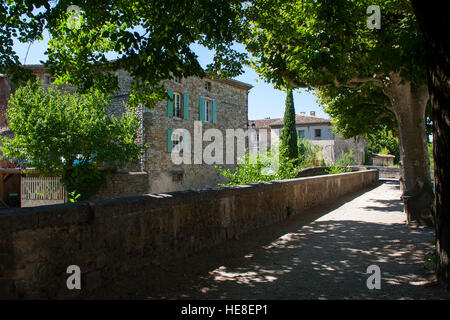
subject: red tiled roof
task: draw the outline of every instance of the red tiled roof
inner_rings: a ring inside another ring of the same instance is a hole
[[[249,128],[253,128],[252,126],[253,122],[255,125],[254,129],[269,128],[272,123],[277,121],[281,119],[263,119],[259,120],[248,120]]]
[[[310,115],[296,114],[296,123],[297,125],[308,124],[331,124],[331,120]],[[250,120],[249,121],[249,126],[251,126],[253,122],[254,124],[255,122],[255,129],[282,126],[283,124],[283,118],[277,118],[275,119]]]

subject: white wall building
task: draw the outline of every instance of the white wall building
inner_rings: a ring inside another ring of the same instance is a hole
[[[363,164],[367,147],[365,139],[361,137],[359,138],[344,139],[339,135],[333,132],[333,127],[330,119],[316,117],[312,111],[310,115],[302,114],[296,114],[296,127],[298,137],[306,138],[313,144],[321,146],[324,161],[328,164],[333,163],[339,159],[342,154],[348,152],[352,149],[354,153],[357,164]],[[267,119],[260,120],[249,120],[249,129],[254,129],[249,131],[249,151],[256,151],[258,143],[266,132],[268,149],[278,144],[283,126],[283,119]]]

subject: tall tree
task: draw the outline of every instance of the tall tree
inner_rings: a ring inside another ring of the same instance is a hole
[[[42,174],[56,174],[61,175],[68,189],[69,193],[74,192],[81,195],[80,200],[93,196],[104,181],[106,171],[100,171],[97,164],[108,163],[110,167],[115,166],[121,167],[130,162],[135,162],[143,147],[135,143],[138,134],[137,130],[140,123],[138,115],[134,111],[124,114],[121,120],[107,114],[107,108],[110,102],[106,94],[102,94],[97,90],[81,95],[62,91],[55,87],[50,87],[47,91],[36,81],[19,88],[10,99],[8,113],[9,127],[15,133],[13,138],[3,138],[1,148],[5,157],[18,158],[26,161],[27,166],[35,168]]]
[[[433,193],[430,175],[425,128],[425,111],[429,96],[426,82],[425,57],[419,31],[410,2],[398,0],[388,2],[368,0],[355,1],[345,0],[326,0],[318,2],[311,0],[255,0],[249,11],[249,27],[252,33],[247,38],[247,49],[254,55],[254,68],[266,79],[279,87],[310,88],[344,88],[362,89],[368,86],[376,86],[385,97],[396,118],[401,146],[404,195],[412,197],[418,201],[410,201],[407,207],[408,218],[426,224],[425,217],[430,214],[433,200]],[[377,5],[381,13],[381,27],[372,29],[370,21],[373,17],[366,14],[370,5]]]
[[[434,215],[436,231],[436,247],[438,256],[437,263],[437,275],[439,280],[445,287],[450,288],[450,266],[449,262],[450,252],[450,155],[450,41],[447,32],[450,28],[450,21],[448,17],[448,7],[442,2],[428,2],[412,0],[413,5],[422,34],[427,57],[428,69],[427,76],[432,105],[433,137],[434,148],[433,153],[435,164],[434,174],[436,198]]]
[[[289,159],[298,160],[297,132],[296,129],[296,119],[294,102],[292,89],[288,89],[285,106],[285,111],[283,121],[283,127],[281,131],[280,142],[281,140],[281,150],[283,150],[284,156]]]

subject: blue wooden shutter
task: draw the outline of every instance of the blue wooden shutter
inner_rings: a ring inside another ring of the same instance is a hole
[[[167,150],[168,152],[172,152],[172,130],[170,129],[168,129],[167,134]]]
[[[188,119],[189,118],[189,114],[188,99],[189,101],[188,93],[184,93],[184,98],[183,113],[184,119]]]
[[[168,89],[168,94],[170,98],[167,103],[167,113],[168,117],[173,117],[173,91],[170,89]]]
[[[212,122],[215,123],[216,123],[216,100],[212,100]]]
[[[205,120],[204,107],[204,100],[201,96],[199,99],[199,119],[200,121],[204,121]]]

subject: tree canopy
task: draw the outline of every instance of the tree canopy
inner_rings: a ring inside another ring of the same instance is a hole
[[[135,143],[138,136],[139,118],[133,110],[123,115],[121,120],[107,114],[107,108],[110,102],[106,94],[93,89],[89,92],[81,95],[76,93],[64,92],[55,86],[45,89],[37,82],[29,82],[27,86],[20,87],[10,99],[8,113],[9,127],[14,133],[14,138],[2,138],[4,157],[17,158],[25,161],[27,166],[34,168],[42,174],[55,174],[62,175],[64,179],[72,181],[71,186],[78,191],[89,186],[86,180],[82,181],[82,176],[88,177],[98,173],[97,167],[102,163],[106,163],[111,167],[117,166],[122,167],[128,163],[135,162],[143,147]]]
[[[208,73],[226,77],[241,73],[241,64],[245,55],[232,49],[232,45],[240,33],[242,21],[239,17],[243,7],[243,1],[233,0],[157,0],[153,1],[133,0],[98,1],[76,0],[60,0],[53,3],[46,1],[9,0],[0,4],[0,23],[4,26],[0,32],[2,43],[0,50],[0,73],[8,74],[19,81],[25,74],[21,68],[17,54],[13,50],[13,40],[16,36],[20,42],[30,42],[41,39],[46,29],[50,35],[47,64],[58,78],[58,83],[66,83],[85,91],[92,87],[111,93],[117,89],[117,77],[113,71],[120,69],[128,71],[134,79],[133,86],[132,101],[162,93],[156,89],[161,81],[175,76],[180,77],[193,75],[204,76]],[[202,69],[195,54],[189,46],[194,43],[199,43],[216,52],[213,63],[208,66],[207,71]],[[151,104],[151,100],[147,99],[147,105]],[[112,55],[115,59],[107,59]]]
[[[259,74],[279,87],[290,85],[300,88],[312,88],[334,86],[358,87],[367,82],[382,86],[390,72],[399,72],[402,78],[418,85],[425,83],[424,52],[414,14],[409,2],[400,0],[392,1],[379,1],[365,0],[357,1],[341,0],[307,1],[281,0],[255,0],[249,11],[251,34],[246,40],[248,49],[254,57],[253,65]],[[368,29],[367,24],[367,8],[371,5],[378,5],[382,13],[380,29]]]

